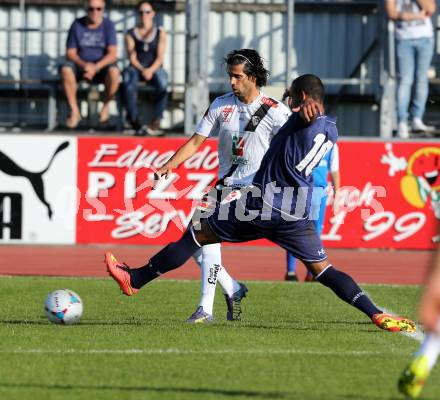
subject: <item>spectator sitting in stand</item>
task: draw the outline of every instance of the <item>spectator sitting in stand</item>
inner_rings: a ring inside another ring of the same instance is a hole
[[[123,85],[124,103],[128,115],[127,116],[131,126],[135,129],[136,133],[142,135],[147,134],[154,135],[163,134],[160,130],[160,122],[167,104],[167,76],[166,72],[162,67],[167,39],[166,31],[161,26],[157,26],[154,22],[155,12],[150,2],[146,1],[142,1],[137,5],[138,19],[138,25],[127,32],[125,38],[130,65],[125,69],[123,77],[124,81]],[[145,128],[141,128],[141,123],[139,119],[137,107],[137,85],[140,79],[154,86],[154,108],[152,120]]]
[[[68,128],[76,128],[81,119],[81,115],[77,102],[77,81],[84,80],[95,83],[105,83],[105,94],[104,103],[98,120],[102,123],[106,123],[109,118],[109,104],[119,87],[120,75],[119,70],[115,63],[117,59],[116,32],[113,22],[103,16],[105,5],[105,0],[88,0],[86,4],[87,16],[76,19],[71,26],[68,35],[66,47],[66,61],[61,67],[61,80],[71,111],[70,115],[66,122]]]

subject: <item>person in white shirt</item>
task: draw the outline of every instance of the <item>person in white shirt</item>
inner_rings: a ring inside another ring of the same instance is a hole
[[[396,59],[398,76],[397,99],[398,136],[402,138],[409,138],[408,118],[409,110],[412,119],[411,130],[415,132],[431,132],[435,129],[424,124],[422,120],[424,114],[429,91],[428,72],[434,49],[434,35],[431,17],[434,13],[436,7],[435,0],[385,0],[385,6],[388,17],[395,21]]]
[[[232,91],[215,99],[197,126],[194,134],[156,174],[158,178],[167,175],[175,168],[195,153],[206,139],[218,132],[219,180],[216,188],[245,186],[250,184],[273,137],[287,120],[291,111],[282,103],[266,96],[260,89],[267,84],[268,72],[258,52],[249,48],[231,51],[224,60]],[[227,320],[239,320],[241,313],[241,300],[245,297],[248,290],[245,285],[234,280],[222,265],[220,244],[212,244],[203,247],[196,255],[196,260],[202,269],[201,296],[197,310],[186,321],[192,323],[205,323],[213,320],[213,304],[217,280],[223,289],[227,305]]]

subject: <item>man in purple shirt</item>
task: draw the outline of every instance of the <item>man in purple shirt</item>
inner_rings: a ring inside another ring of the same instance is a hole
[[[63,86],[71,112],[65,124],[70,128],[76,128],[81,118],[77,100],[77,81],[84,80],[95,83],[104,83],[105,87],[104,103],[100,113],[99,119],[103,124],[109,120],[109,104],[119,87],[120,77],[119,69],[116,65],[117,57],[116,34],[113,22],[103,16],[105,8],[105,0],[88,0],[86,4],[87,16],[75,20],[71,26],[68,35],[66,46],[66,61],[61,68],[61,77]]]

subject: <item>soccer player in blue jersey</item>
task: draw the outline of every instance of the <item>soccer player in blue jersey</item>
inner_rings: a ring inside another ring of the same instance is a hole
[[[312,170],[313,182],[313,186],[316,193],[312,196],[311,213],[311,218],[314,223],[317,234],[321,236],[323,229],[326,211],[328,194],[328,187],[327,178],[330,173],[333,186],[334,198],[333,196],[335,215],[337,212],[337,204],[335,200],[340,187],[339,156],[339,149],[336,142],[333,147],[324,156],[316,167]],[[286,281],[297,281],[296,268],[296,259],[292,253],[287,252],[287,266]],[[313,274],[308,270],[304,282],[310,282],[314,281]]]
[[[124,294],[131,296],[136,293],[146,284],[161,275],[182,265],[203,245],[221,242],[241,242],[264,238],[268,239],[293,254],[304,263],[308,270],[312,272],[317,281],[330,288],[338,297],[365,313],[379,328],[394,332],[401,331],[414,332],[416,328],[414,323],[408,319],[392,316],[377,308],[369,298],[349,275],[333,267],[328,258],[312,222],[309,218],[310,202],[313,190],[312,170],[333,146],[337,138],[336,119],[324,115],[314,118],[309,125],[300,118],[294,112],[272,141],[250,186],[223,196],[222,200],[211,214],[197,218],[198,223],[189,227],[180,240],[168,245],[150,259],[143,267],[132,269],[119,261],[108,251],[105,256],[108,271],[119,285]],[[311,99],[322,105],[324,101],[324,87],[320,79],[315,75],[307,74],[294,79],[290,88],[289,105],[291,109],[299,107],[305,102]]]

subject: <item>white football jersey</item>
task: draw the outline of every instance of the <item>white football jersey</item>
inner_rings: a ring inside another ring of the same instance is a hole
[[[206,137],[218,132],[219,141],[218,145],[219,167],[219,178],[225,178],[225,184],[241,186],[251,184],[254,176],[260,165],[261,161],[269,146],[271,140],[288,119],[291,113],[289,109],[282,103],[266,96],[262,93],[250,104],[244,104],[231,92],[215,99],[197,126],[196,133]],[[269,108],[264,118],[260,119],[255,113],[265,103]],[[255,131],[245,130],[247,126],[257,125]],[[234,166],[235,170],[229,174]]]

